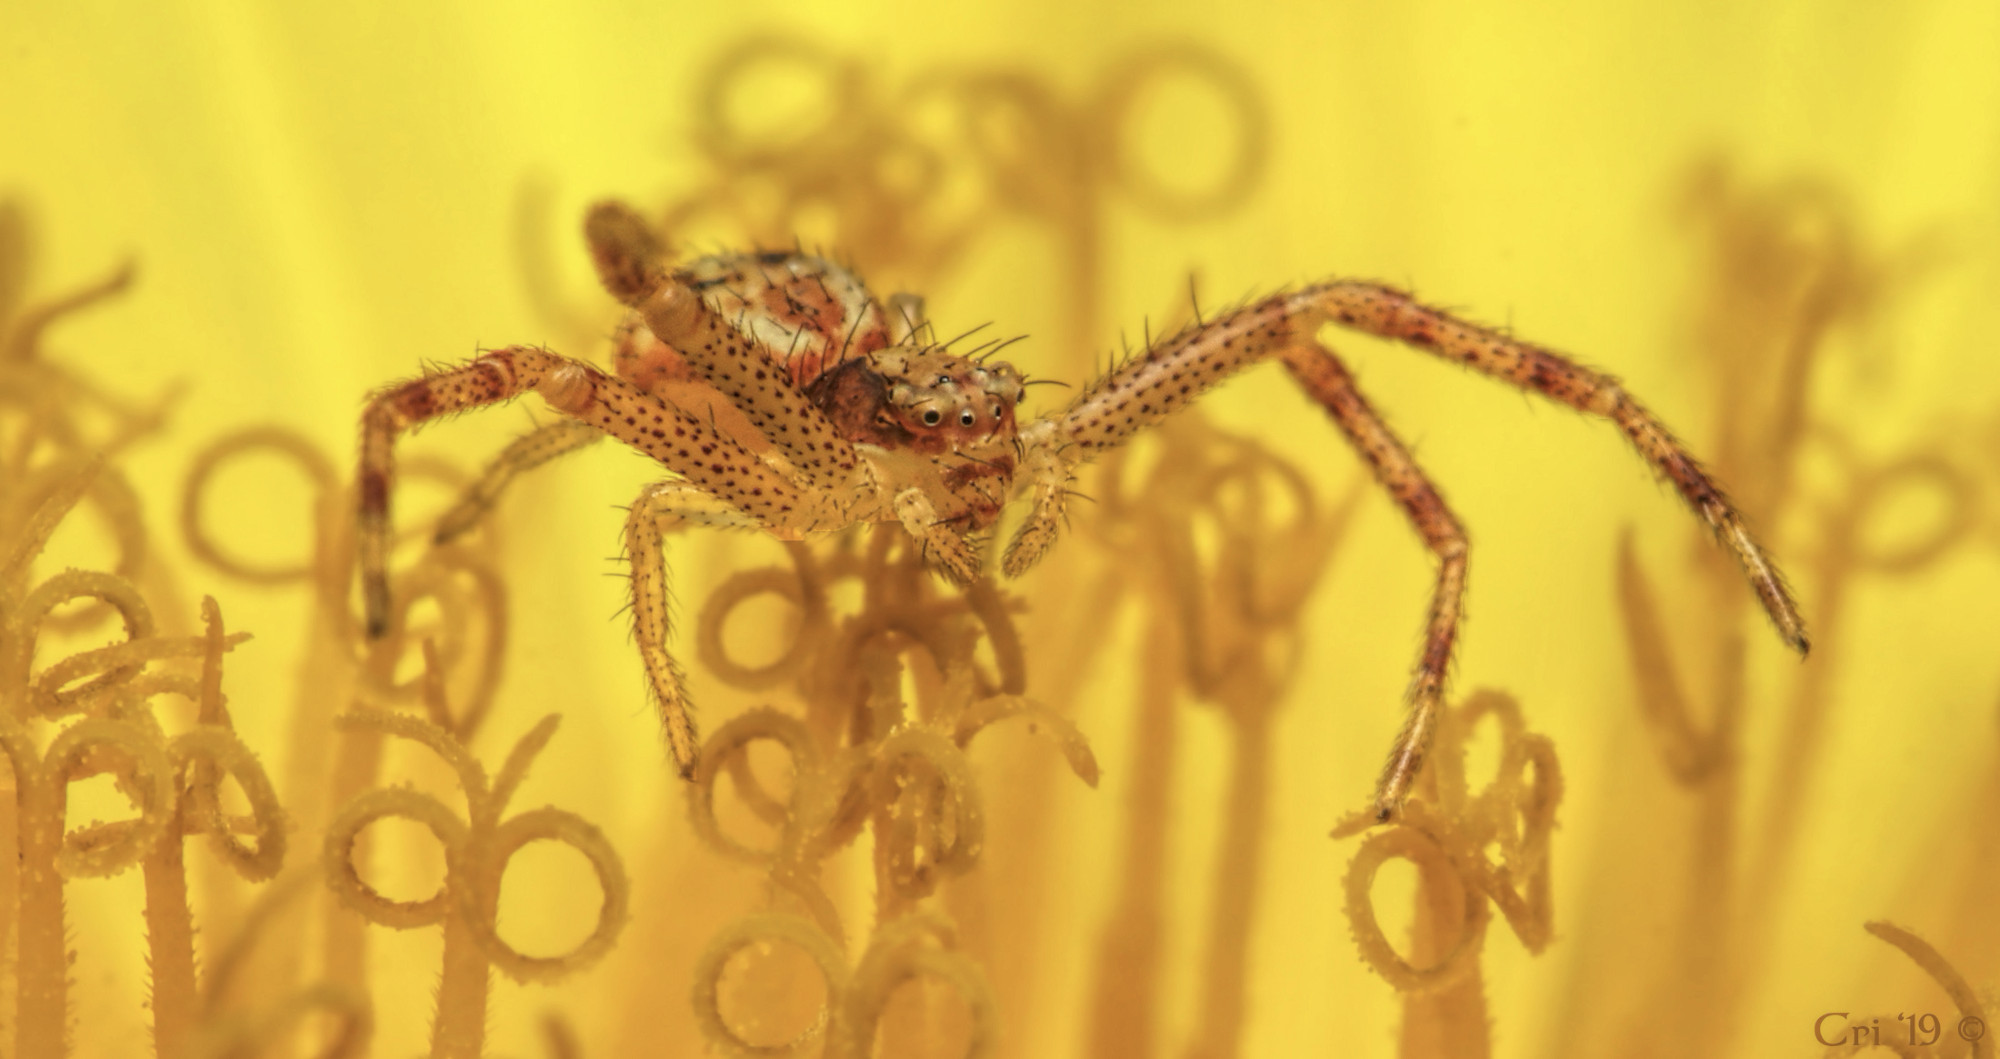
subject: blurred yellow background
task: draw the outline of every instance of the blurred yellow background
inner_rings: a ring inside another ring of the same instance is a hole
[[[1033,337],[1007,354],[1034,374],[1080,381],[1090,363],[1184,306],[1191,273],[1207,306],[1331,275],[1378,278],[1617,374],[1705,458],[1715,459],[1714,269],[1698,174],[1743,196],[1807,183],[1821,187],[1884,289],[1865,320],[1833,327],[1809,382],[1808,419],[1837,426],[1869,463],[1938,452],[1990,493],[2000,433],[2000,9],[1989,3],[1411,4],[1019,4],[159,5],[25,2],[0,9],[0,191],[30,204],[39,234],[32,293],[71,289],[130,255],[141,271],[129,296],[65,325],[54,343],[66,363],[129,396],[188,386],[166,433],[126,459],[183,588],[220,596],[231,626],[257,635],[231,659],[227,686],[244,740],[275,759],[302,640],[302,599],[222,582],[186,559],[169,527],[191,452],[225,429],[278,420],[348,460],[362,397],[375,387],[495,345],[545,342],[592,356],[530,297],[522,231],[554,248],[555,294],[605,330],[614,318],[572,233],[586,202],[612,195],[656,206],[706,179],[694,141],[698,86],[717,54],[756,34],[784,34],[856,60],[883,87],[941,70],[1020,68],[1079,106],[1118,64],[1164,42],[1194,41],[1243,68],[1269,116],[1269,161],[1239,209],[1179,222],[1109,184],[1084,193],[1100,222],[1102,291],[1081,335],[1064,232],[1017,216],[996,220],[924,294],[944,335],[987,321]],[[1684,588],[1691,519],[1610,428],[1403,349],[1335,336],[1366,390],[1434,477],[1473,538],[1470,597],[1454,686],[1506,688],[1560,751],[1568,785],[1554,846],[1556,943],[1534,958],[1496,925],[1485,956],[1495,1055],[1817,1054],[1812,1023],[1824,1011],[1951,1011],[1942,993],[1860,924],[1885,917],[1923,934],[1980,987],[2000,970],[1994,941],[1961,912],[1989,900],[1995,764],[1997,523],[1984,507],[1970,536],[1910,574],[1857,574],[1847,586],[1823,734],[1767,923],[1769,950],[1724,1032],[1676,1017],[1680,996],[1638,974],[1604,985],[1621,960],[1671,963],[1678,918],[1626,907],[1671,899],[1635,885],[1686,845],[1690,819],[1644,730],[1613,590],[1619,541],[1627,526],[1663,594]],[[1371,492],[1304,621],[1310,649],[1278,724],[1242,1055],[1395,1054],[1398,996],[1355,957],[1338,888],[1353,847],[1326,832],[1364,799],[1393,732],[1431,581],[1431,560],[1392,504]],[[613,577],[620,511],[652,473],[638,457],[604,447],[532,477],[509,502],[514,637],[486,760],[547,711],[566,715],[520,804],[555,801],[604,827],[637,877],[691,848],[682,796],[664,766]],[[1029,1009],[1003,1011],[1005,1055],[1078,1055],[1131,764],[1130,673],[1103,674],[1076,718],[1106,769],[1098,790],[1058,785],[1059,842]],[[547,1007],[567,1011],[587,1055],[631,1054],[649,1016],[633,950],[679,938],[660,963],[692,964],[708,928],[675,926],[670,887],[642,885],[623,947],[604,965],[550,989],[495,979],[493,1054],[539,1054],[534,1021]],[[1178,748],[1161,1048],[1178,1052],[1190,1031],[1229,733],[1214,713],[1185,706]],[[142,1055],[144,979],[130,879],[72,884],[77,1055]],[[1306,466],[1328,499],[1366,472],[1320,413],[1269,367],[1207,399],[1213,418]],[[1133,107],[1128,149],[1171,187],[1212,185],[1242,129],[1213,93],[1163,90]],[[1800,666],[1762,625],[1748,624],[1742,805],[1760,821]],[[373,932],[374,958],[400,967],[377,988],[378,1056],[424,1047],[438,940]],[[217,532],[245,554],[280,559],[303,550],[305,490],[246,469]],[[1793,521],[1760,526],[1816,611],[1814,512],[1839,500],[1837,477],[1806,474]],[[412,446],[477,463],[528,421],[513,409],[433,427]],[[1947,506],[1922,486],[1892,499],[1864,533],[1884,547],[1927,533]],[[766,544],[675,543],[680,598],[699,600],[730,555],[767,556]],[[779,85],[743,122],[779,134],[824,104],[809,87]],[[1027,578],[1033,607],[1060,606],[1064,587]],[[685,982],[664,981],[651,1004],[685,1008]],[[867,277],[879,295],[914,281],[893,271]]]

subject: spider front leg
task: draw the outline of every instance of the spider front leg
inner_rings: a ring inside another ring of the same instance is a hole
[[[390,610],[387,562],[396,437],[433,419],[536,392],[571,420],[611,436],[656,459],[717,503],[716,518],[727,508],[748,523],[785,527],[816,516],[794,487],[741,444],[666,402],[592,365],[535,348],[514,347],[483,354],[465,366],[394,386],[374,396],[364,413],[359,472],[358,551],[368,631],[377,638],[386,632]],[[648,671],[669,723],[668,737],[683,773],[693,768],[692,728],[686,722],[684,697],[669,665],[657,666],[648,658]],[[664,603],[657,623],[664,643]],[[693,507],[683,502],[675,510],[684,514]],[[678,710],[679,730],[672,722]]]
[[[1003,564],[1010,575],[1032,564],[1054,539],[1074,465],[1129,438],[1141,426],[1190,403],[1209,384],[1275,350],[1300,384],[1330,415],[1403,510],[1439,563],[1422,649],[1409,688],[1409,711],[1376,786],[1376,816],[1386,822],[1406,799],[1420,771],[1435,730],[1459,624],[1467,571],[1467,539],[1460,524],[1409,452],[1354,386],[1352,377],[1330,351],[1296,343],[1292,332],[1269,312],[1260,315],[1253,309],[1201,339],[1204,329],[1183,335],[1093,387],[1063,417],[1039,422],[1023,433],[1023,468],[1036,494],[1035,506],[1010,545]]]
[[[756,521],[698,489],[681,482],[663,482],[647,487],[631,507],[625,529],[625,547],[631,566],[632,610],[635,635],[672,755],[683,778],[691,778],[698,758],[699,741],[685,694],[683,673],[667,649],[669,630],[669,591],[663,548],[664,532],[677,522],[746,529],[762,528]]]
[[[1665,427],[1620,388],[1615,380],[1549,351],[1418,304],[1406,294],[1375,284],[1337,280],[1267,299],[1194,326],[1154,346],[1090,386],[1066,410],[1023,431],[1024,477],[1037,490],[1037,505],[1010,545],[1006,567],[1011,575],[1027,568],[1053,538],[1069,469],[1129,440],[1135,433],[1187,405],[1220,380],[1268,356],[1280,356],[1303,388],[1329,412],[1412,520],[1441,563],[1423,648],[1412,683],[1412,711],[1377,787],[1377,815],[1387,820],[1407,797],[1432,733],[1455,638],[1466,574],[1464,533],[1408,453],[1361,397],[1344,367],[1316,341],[1319,328],[1332,322],[1399,340],[1614,422],[1736,555],[1761,603],[1786,641],[1803,654],[1808,646],[1802,620],[1782,578],[1721,492]]]
[[[1736,557],[1756,596],[1783,639],[1803,656],[1809,651],[1809,640],[1797,604],[1776,565],[1754,539],[1742,517],[1692,455],[1655,416],[1624,391],[1615,378],[1590,369],[1556,353],[1421,304],[1406,293],[1379,284],[1337,280],[1308,288],[1285,299],[1315,331],[1323,323],[1335,323],[1400,341],[1614,423]]]

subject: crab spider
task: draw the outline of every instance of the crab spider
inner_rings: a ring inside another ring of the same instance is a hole
[[[1459,623],[1467,570],[1467,538],[1442,497],[1357,388],[1347,368],[1317,336],[1329,324],[1397,340],[1613,422],[1733,553],[1781,636],[1801,654],[1808,649],[1803,623],[1780,574],[1718,488],[1668,430],[1609,377],[1542,348],[1420,304],[1403,292],[1371,282],[1329,280],[1246,304],[1164,339],[1086,386],[1066,408],[1023,426],[1015,420],[1024,377],[1006,362],[959,355],[929,342],[920,299],[906,294],[879,303],[852,272],[801,251],[709,256],[673,269],[649,224],[626,206],[607,202],[591,209],[584,229],[601,281],[632,312],[619,331],[613,372],[542,349],[513,346],[378,392],[364,410],[358,479],[361,577],[369,632],[382,635],[390,612],[386,561],[395,438],[432,419],[536,392],[567,418],[512,445],[444,531],[468,525],[509,474],[607,434],[660,461],[675,477],[644,490],[625,524],[636,638],[676,765],[691,775],[699,748],[681,676],[668,650],[667,573],[661,549],[663,525],[673,520],[754,528],[794,541],[864,523],[897,522],[910,533],[931,568],[958,585],[980,576],[974,535],[994,525],[1008,499],[1025,493],[1032,506],[1000,562],[1009,578],[1029,570],[1055,540],[1075,468],[1125,443],[1235,373],[1264,360],[1277,359],[1358,450],[1437,558],[1438,572],[1407,716],[1375,789],[1376,814],[1386,821],[1408,796],[1431,739]]]

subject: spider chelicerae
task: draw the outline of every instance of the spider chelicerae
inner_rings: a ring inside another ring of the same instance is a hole
[[[1402,291],[1371,282],[1332,280],[1267,297],[1192,325],[1102,375],[1059,411],[1022,426],[1015,419],[1025,380],[1012,366],[976,349],[963,356],[931,342],[921,298],[901,293],[879,302],[850,270],[802,251],[707,256],[675,269],[653,229],[629,207],[606,202],[589,211],[584,231],[602,283],[631,312],[618,331],[614,372],[539,348],[513,346],[378,392],[364,410],[358,479],[361,577],[369,630],[382,636],[391,615],[386,568],[396,436],[431,419],[537,392],[565,418],[510,445],[475,493],[439,528],[444,536],[470,523],[507,475],[608,434],[659,461],[676,477],[647,487],[631,507],[625,528],[636,639],[677,767],[691,775],[699,748],[681,674],[668,649],[667,573],[661,547],[667,526],[686,523],[754,528],[794,541],[865,523],[900,523],[938,574],[959,585],[981,576],[977,540],[1018,492],[1032,505],[1000,560],[1009,578],[1030,569],[1055,540],[1075,470],[1189,404],[1222,380],[1263,360],[1276,359],[1347,436],[1438,558],[1438,576],[1404,723],[1376,787],[1376,815],[1387,821],[1408,795],[1434,730],[1459,622],[1467,568],[1466,535],[1438,492],[1355,386],[1353,377],[1318,333],[1333,324],[1403,342],[1613,422],[1732,551],[1781,636],[1802,654],[1809,646],[1798,610],[1779,573],[1714,482],[1664,426],[1608,377],[1555,353],[1418,303]]]

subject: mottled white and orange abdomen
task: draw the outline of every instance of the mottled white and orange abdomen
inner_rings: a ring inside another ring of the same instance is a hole
[[[800,391],[830,368],[889,346],[885,314],[856,275],[838,265],[813,256],[778,252],[713,256],[695,260],[679,277],[699,293],[704,304],[759,347]],[[701,382],[701,377],[678,352],[656,338],[634,314],[616,332],[613,365],[620,376],[649,391],[666,382]]]
[[[698,293],[703,304],[742,336],[798,392],[831,368],[883,348],[889,343],[884,313],[857,276],[842,267],[815,256],[786,252],[707,256],[691,263],[676,277]],[[622,322],[614,337],[612,364],[618,376],[697,415],[712,418],[722,432],[762,451],[770,444],[750,423],[746,410],[716,391],[710,380],[678,350],[656,336],[637,312]]]
[[[681,279],[699,293],[705,305],[762,348],[800,390],[827,371],[848,360],[865,356],[890,344],[885,315],[858,277],[839,265],[814,256],[779,251],[753,254],[713,256],[696,260],[681,272]]]

